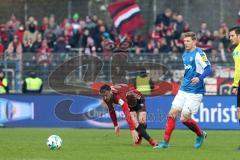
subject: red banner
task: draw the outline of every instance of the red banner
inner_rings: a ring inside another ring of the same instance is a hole
[[[108,11],[113,19],[114,23],[114,25],[120,34],[125,35],[123,34],[127,34],[135,30],[144,25],[144,20],[139,7],[135,0],[125,0],[123,1],[119,1],[112,3],[108,6]]]

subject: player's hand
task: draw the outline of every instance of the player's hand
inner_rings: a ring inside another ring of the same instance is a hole
[[[191,84],[196,84],[200,81],[198,77],[193,77],[195,78],[192,78],[191,82],[193,83]]]
[[[131,130],[131,134],[132,136],[133,142],[137,142],[139,138],[138,134],[135,130]]]
[[[238,90],[239,89],[235,87],[232,89],[232,93],[235,95],[237,95]]]
[[[119,126],[115,126],[115,132],[116,136],[120,136],[120,130]]]
[[[239,121],[240,119],[240,107],[237,107],[237,115]]]

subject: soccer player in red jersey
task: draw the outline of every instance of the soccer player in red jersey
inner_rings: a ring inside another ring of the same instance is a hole
[[[155,146],[157,145],[157,142],[149,136],[149,135],[146,131],[147,124],[146,123],[146,109],[145,100],[142,94],[133,87],[129,87],[128,85],[124,84],[121,84],[110,87],[109,85],[103,85],[100,89],[100,94],[103,98],[103,100],[107,105],[109,113],[115,128],[115,132],[118,136],[120,132],[120,129],[117,122],[117,117],[114,108],[114,104],[118,104],[121,106],[124,113],[127,121],[134,141],[136,145],[142,144],[141,143],[142,137],[149,142],[150,145]]]

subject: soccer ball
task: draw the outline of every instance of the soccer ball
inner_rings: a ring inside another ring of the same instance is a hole
[[[62,139],[57,135],[51,135],[47,140],[47,145],[50,150],[56,150],[60,148],[62,144]]]

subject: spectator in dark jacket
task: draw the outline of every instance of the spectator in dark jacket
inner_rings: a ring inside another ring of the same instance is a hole
[[[166,9],[165,10],[163,14],[159,14],[157,17],[155,24],[156,25],[162,24],[166,27],[169,27],[171,23],[171,20],[172,10],[168,8]]]

